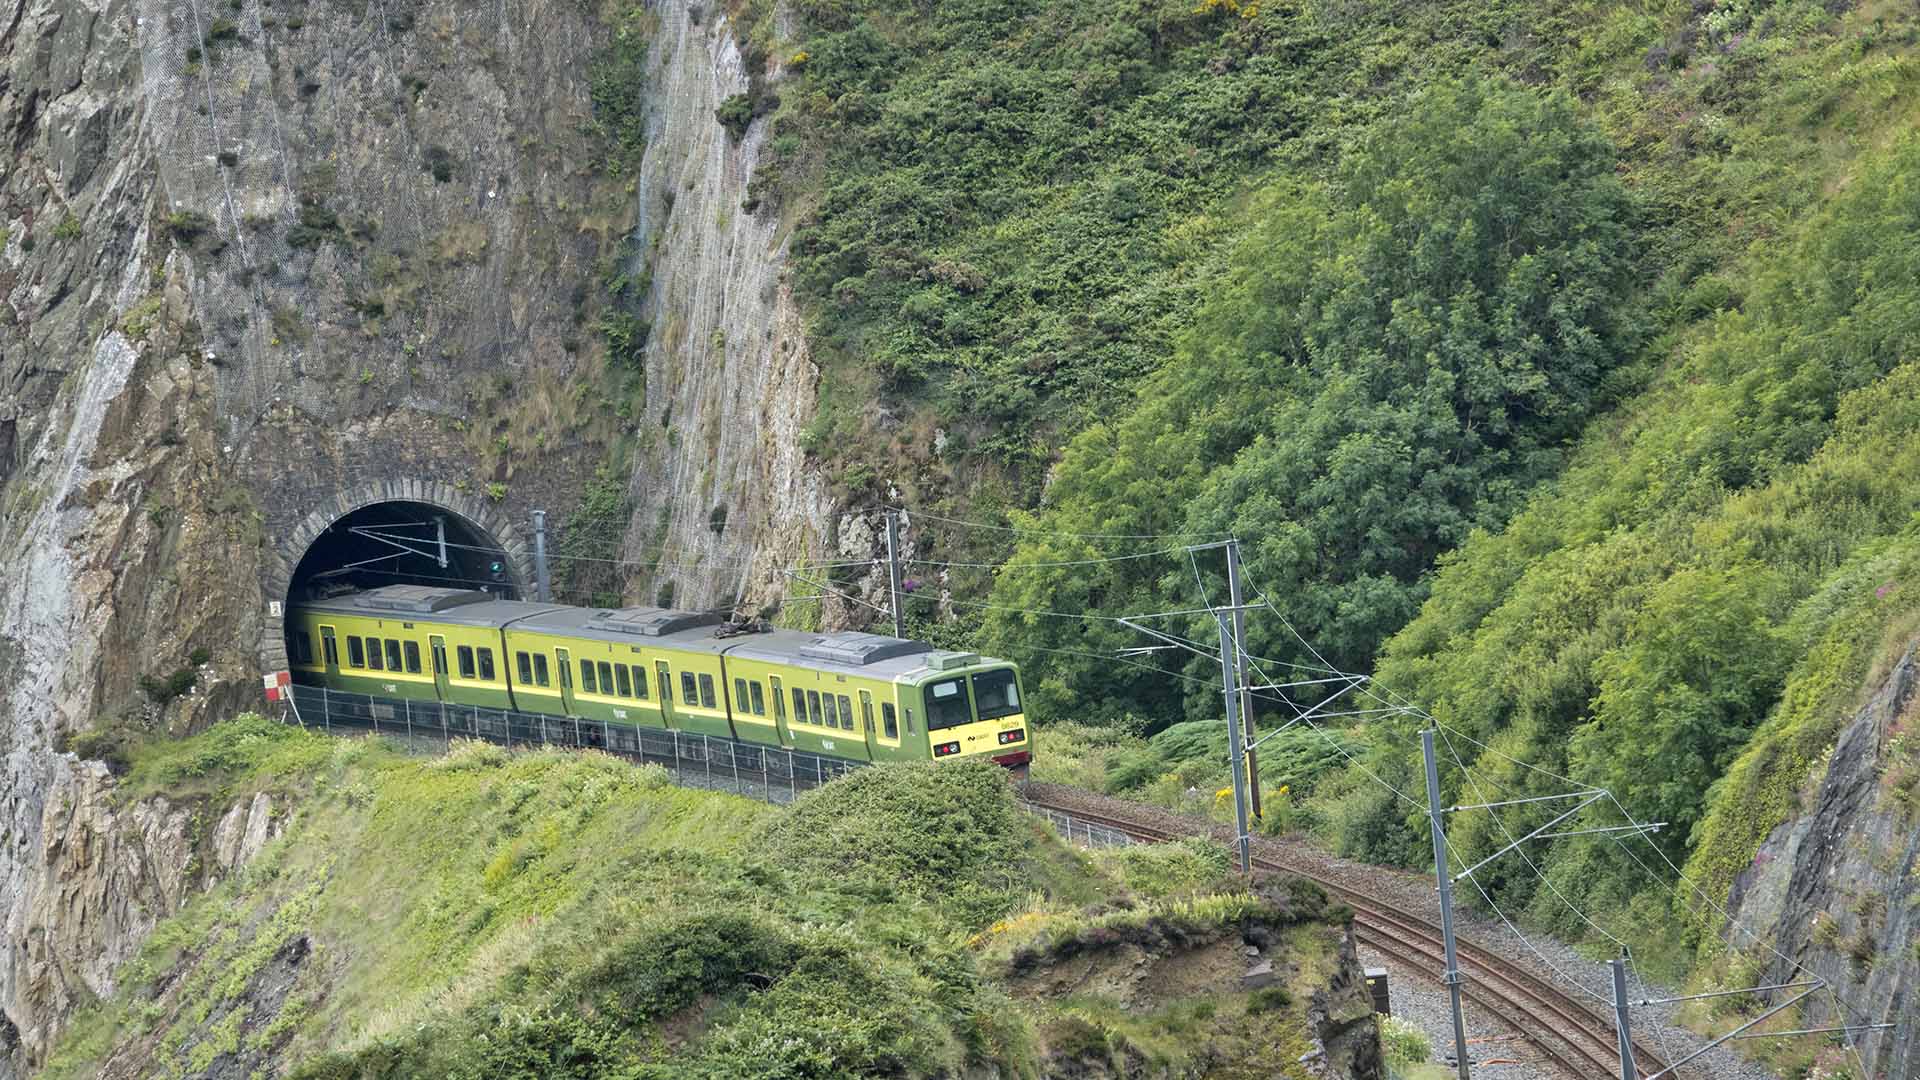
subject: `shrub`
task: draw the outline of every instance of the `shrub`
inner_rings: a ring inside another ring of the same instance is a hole
[[[794,967],[799,955],[795,944],[777,929],[751,915],[722,911],[687,915],[628,937],[580,973],[565,993],[631,1023],[645,1022],[678,1011],[708,994],[724,998],[769,987]]]
[[[607,341],[609,360],[617,367],[635,371],[644,370],[645,347],[650,336],[651,324],[639,316],[616,310],[608,310],[600,318],[599,329]]]
[[[169,214],[162,223],[167,234],[177,242],[190,245],[213,227],[213,222],[207,215],[194,211],[178,211]]]
[[[1431,1044],[1424,1032],[1410,1022],[1394,1017],[1380,1017],[1379,1029],[1381,1045],[1390,1072],[1397,1072],[1427,1062],[1431,1056]]]
[[[452,155],[444,146],[432,145],[423,151],[422,167],[431,174],[437,183],[448,183],[454,175],[454,163]]]
[[[183,667],[164,677],[145,674],[140,676],[138,682],[141,689],[155,704],[163,706],[175,698],[190,691],[197,683],[198,673],[191,667]]]
[[[1003,769],[988,762],[926,763],[863,768],[802,796],[787,813],[770,820],[761,836],[773,863],[882,898],[896,891],[953,909],[962,922],[978,926],[1010,909],[1017,899],[1011,892],[1008,866],[1019,861],[1027,828]]]
[[[722,127],[726,129],[733,140],[737,141],[742,138],[752,119],[752,103],[750,95],[746,93],[739,93],[727,98],[716,110],[716,118]]]

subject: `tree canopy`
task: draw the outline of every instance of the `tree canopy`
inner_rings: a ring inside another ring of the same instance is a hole
[[[1365,670],[1382,641],[1418,610],[1434,560],[1477,528],[1500,524],[1531,485],[1558,468],[1566,443],[1614,392],[1606,378],[1633,346],[1631,202],[1614,175],[1614,148],[1561,97],[1491,79],[1436,84],[1415,97],[1407,110],[1362,132],[1324,183],[1274,185],[1250,202],[1245,235],[1171,362],[1146,382],[1133,412],[1089,429],[1069,446],[1035,527],[1057,532],[1234,534],[1243,540],[1248,577],[1334,665]],[[1116,613],[1191,606],[1207,576],[1161,558],[1061,568],[1111,549],[1091,541],[1044,537],[1022,545],[1002,571],[994,600],[1000,607]],[[1137,643],[1131,630],[995,611],[986,629],[995,645],[1057,649],[1025,659],[1050,710],[1114,713],[1187,696],[1144,670],[1114,675],[1113,648]],[[1250,641],[1256,653],[1309,663],[1315,657],[1268,627]]]

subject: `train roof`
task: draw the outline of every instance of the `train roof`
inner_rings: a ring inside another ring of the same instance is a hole
[[[755,634],[726,650],[727,656],[858,675],[879,679],[911,682],[946,671],[1002,662],[975,654],[937,650],[925,642],[857,631],[842,631],[824,634],[785,630],[776,630]]]
[[[718,614],[682,611],[648,606],[636,606],[618,609],[558,607],[514,623],[511,631],[560,634],[570,637],[632,645],[652,645],[690,651],[716,653],[725,652],[729,640],[715,637],[715,629],[725,622]]]
[[[489,592],[420,585],[391,585],[316,601],[301,602],[295,607],[318,612],[373,618],[428,621],[473,627],[501,627],[520,619],[558,609],[559,605],[499,599]]]
[[[817,633],[780,629],[719,635],[724,622],[718,614],[652,607],[590,608],[497,599],[487,592],[420,585],[392,585],[297,606],[311,611],[387,619],[406,619],[557,635],[616,643],[734,656],[751,660],[859,675],[870,678],[914,682],[938,673],[1003,662],[975,654],[937,650],[925,642],[857,631]]]

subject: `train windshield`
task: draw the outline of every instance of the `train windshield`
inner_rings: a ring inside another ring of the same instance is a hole
[[[1018,686],[1014,669],[1001,669],[972,675],[973,696],[978,718],[985,721],[1022,712]]]
[[[926,689],[926,700],[929,730],[940,730],[969,723],[973,719],[965,688],[966,683],[964,677],[945,680],[928,685]]]

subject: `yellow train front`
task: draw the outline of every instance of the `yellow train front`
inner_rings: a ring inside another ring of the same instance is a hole
[[[496,599],[483,592],[400,584],[296,605],[287,619],[291,671],[299,682],[378,697],[415,699],[596,721],[613,728],[676,730],[862,761],[949,760],[986,756],[1024,776],[1032,755],[1017,665],[979,655],[935,650],[923,642],[852,631],[820,634],[775,630],[721,637],[719,616],[650,607],[598,609]]]

